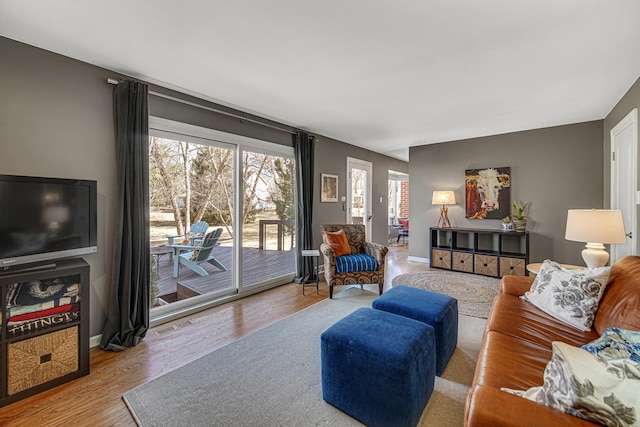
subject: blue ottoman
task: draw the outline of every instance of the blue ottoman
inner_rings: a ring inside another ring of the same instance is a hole
[[[434,329],[424,323],[390,313],[369,308],[361,308],[337,322],[321,334],[321,362],[323,399],[332,405],[369,426],[416,426],[434,389],[435,375]]]
[[[405,286],[396,286],[374,300],[372,305],[374,309],[382,310],[411,318],[429,324],[435,329],[436,349],[436,375],[441,376],[456,347],[458,338],[458,312],[456,299],[443,294]]]

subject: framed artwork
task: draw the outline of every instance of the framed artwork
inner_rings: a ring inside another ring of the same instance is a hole
[[[511,201],[510,200],[510,167],[493,167],[491,168],[465,170],[465,218],[470,219],[502,219],[510,214]]]
[[[338,176],[336,175],[327,174],[321,173],[321,202],[337,202],[338,200],[337,193],[338,195]]]

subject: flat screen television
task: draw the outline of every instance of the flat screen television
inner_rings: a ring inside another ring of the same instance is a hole
[[[23,264],[35,263],[97,252],[97,182],[90,180],[64,179],[26,176],[0,175],[0,270]]]

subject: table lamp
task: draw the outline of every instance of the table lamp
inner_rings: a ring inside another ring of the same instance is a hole
[[[574,209],[568,209],[565,239],[573,241],[586,242],[585,248],[582,252],[582,256],[588,268],[593,268],[605,266],[609,258],[609,254],[604,250],[604,244],[617,244],[626,242],[626,238],[622,213],[620,210],[575,209]]]
[[[435,205],[442,205],[440,209],[440,218],[438,223],[438,227],[445,228],[450,228],[451,226],[448,216],[448,209],[446,205],[453,205],[456,203],[454,191],[446,191],[433,191],[432,204]]]

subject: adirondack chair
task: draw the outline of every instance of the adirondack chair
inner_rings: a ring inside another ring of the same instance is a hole
[[[217,228],[213,231],[208,233],[202,241],[202,245],[173,245],[170,247],[174,248],[174,269],[173,276],[178,277],[180,264],[192,270],[202,276],[206,276],[209,274],[200,264],[207,262],[226,272],[227,268],[214,257],[210,254],[214,248],[219,245],[218,240],[222,232],[222,228]],[[183,250],[188,252],[181,253]]]
[[[191,225],[190,229],[188,234],[177,235],[171,236],[167,236],[169,246],[179,245],[183,244],[184,240],[188,239],[190,245],[194,245],[196,239],[202,239],[206,233],[210,225],[205,221],[200,221]],[[173,258],[173,252],[169,256],[170,262]]]

